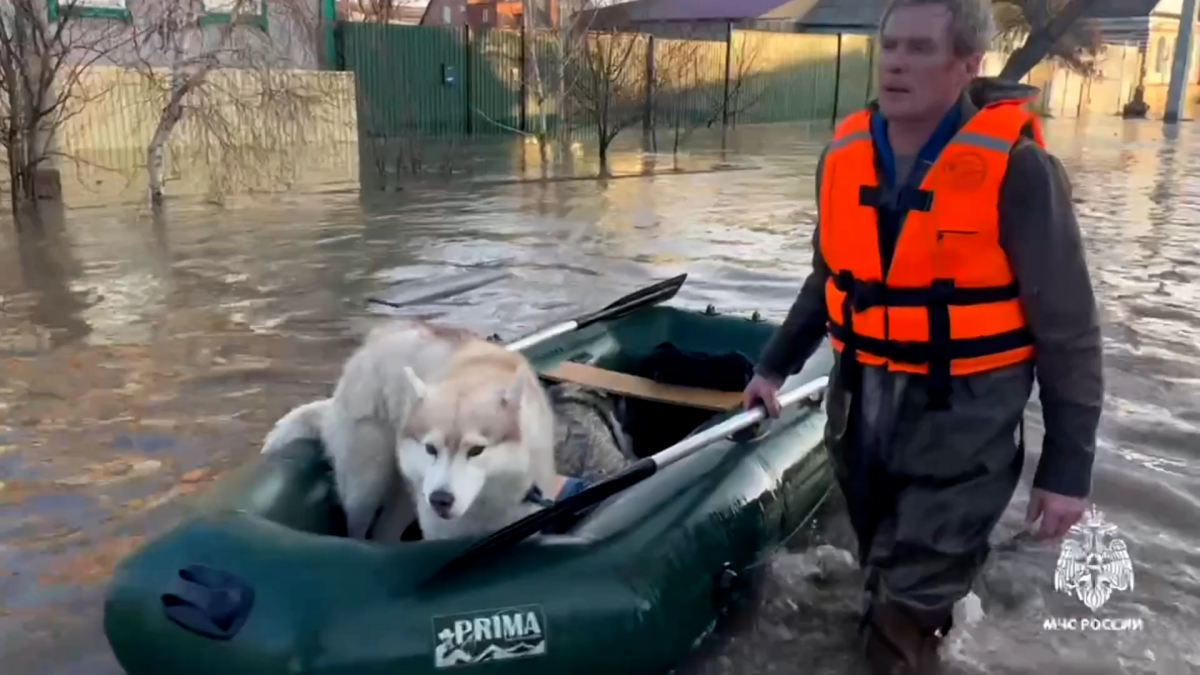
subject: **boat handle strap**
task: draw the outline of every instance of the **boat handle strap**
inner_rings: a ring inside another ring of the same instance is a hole
[[[162,595],[161,600],[167,617],[176,624],[190,631],[215,640],[228,640],[239,632],[248,617],[253,606],[255,593],[253,587],[231,573],[201,565],[191,565],[179,571],[171,592]]]

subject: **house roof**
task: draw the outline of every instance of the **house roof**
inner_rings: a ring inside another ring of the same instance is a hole
[[[732,21],[754,19],[788,20],[807,25],[876,25],[887,0],[741,0],[735,3],[728,0],[633,0],[607,6],[596,10],[597,15],[609,21],[617,20],[632,23],[678,21]]]
[[[1084,12],[1084,17],[1097,19],[1118,18],[1145,17],[1152,13],[1162,0],[1103,0]]]
[[[755,18],[780,6],[786,4],[786,0],[743,0],[737,3],[732,3],[727,0],[635,0],[605,7],[598,10],[599,14],[614,13],[623,14],[629,21],[640,22],[737,19]]]
[[[878,24],[888,0],[794,0],[782,6],[776,12],[762,18],[795,20],[798,25],[837,27],[843,26],[874,27]]]
[[[734,21],[755,19],[793,22],[796,26],[829,27],[876,27],[889,0],[741,0],[734,2],[727,0],[632,0],[609,5],[596,10],[597,16],[607,23],[643,23],[677,21]],[[1083,15],[1090,19],[1110,19],[1148,17],[1158,6],[1176,4],[1169,0],[1101,0]]]

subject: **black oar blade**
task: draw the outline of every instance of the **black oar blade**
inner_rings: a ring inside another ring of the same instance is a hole
[[[655,474],[658,465],[651,459],[647,458],[638,461],[621,472],[553,505],[502,528],[472,546],[438,570],[426,583],[445,578],[480,561],[493,558],[506,548],[553,526],[591,506],[599,503]]]
[[[618,318],[638,309],[663,302],[675,296],[688,277],[686,273],[640,289],[617,300],[597,311],[574,319],[580,328],[596,322]]]

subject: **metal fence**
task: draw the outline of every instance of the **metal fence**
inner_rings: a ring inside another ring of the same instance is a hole
[[[569,124],[572,138],[595,137],[595,114],[577,94],[581,77],[596,76],[590,71],[580,74],[579,62],[590,61],[591,70],[610,69],[608,75],[620,80],[622,94],[603,104],[622,107],[622,124],[630,127],[633,114],[642,128],[705,124],[737,124],[832,119],[865,105],[871,90],[872,39],[857,35],[810,35],[728,30],[724,40],[677,40],[627,34],[592,34],[568,38],[569,45],[554,32],[458,27],[342,23],[337,27],[338,67],[356,73],[359,130],[365,138],[477,136],[539,131],[544,123],[548,132]]]

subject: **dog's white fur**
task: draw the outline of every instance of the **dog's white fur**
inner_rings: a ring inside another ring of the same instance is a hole
[[[524,499],[534,485],[545,495],[552,496],[555,483],[555,420],[552,407],[532,368],[523,356],[486,341],[465,342],[438,376],[426,382],[412,368],[405,371],[419,400],[397,446],[399,469],[416,501],[419,525],[426,540],[480,535],[498,529],[540,508]],[[433,504],[438,495],[453,502],[439,513]]]
[[[555,484],[553,410],[536,376],[524,357],[466,331],[431,326],[420,321],[400,320],[375,328],[345,364],[332,397],[296,407],[278,421],[264,441],[264,454],[302,438],[321,439],[334,469],[335,483],[346,513],[349,537],[364,539],[381,505],[385,508],[371,535],[374,540],[396,541],[415,511],[425,539],[467,536],[497,529],[537,509],[523,500],[533,484],[550,496]],[[430,496],[439,491],[453,495],[453,507],[442,518],[431,505]],[[436,449],[437,458],[428,452],[427,445]]]
[[[449,362],[451,355],[465,343],[481,339],[468,332],[432,326],[420,321],[396,320],[373,329],[345,364],[332,397],[298,406],[279,419],[264,441],[263,452],[270,453],[297,439],[310,438],[320,439],[333,466],[336,486],[346,514],[349,537],[364,539],[380,506],[412,510],[409,496],[401,494],[385,505],[385,499],[397,486],[396,442],[417,401],[404,369],[410,369],[419,377],[435,377],[439,369]]]

